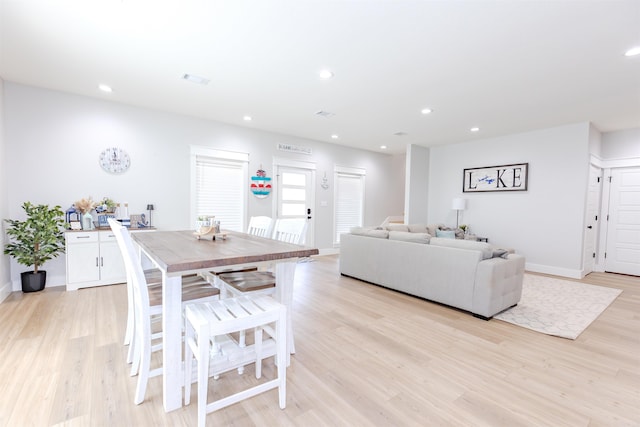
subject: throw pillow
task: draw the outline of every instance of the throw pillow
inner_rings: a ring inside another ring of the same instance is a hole
[[[451,230],[436,230],[436,237],[445,238],[455,239],[455,231]]]
[[[492,254],[492,258],[496,258],[499,257],[504,258],[506,259],[508,255],[508,251],[503,249],[494,249]]]

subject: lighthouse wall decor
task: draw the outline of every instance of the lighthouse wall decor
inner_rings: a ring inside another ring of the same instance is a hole
[[[265,198],[272,192],[271,177],[266,177],[266,172],[261,167],[257,171],[255,176],[251,176],[251,181],[250,188],[253,194],[258,198]]]

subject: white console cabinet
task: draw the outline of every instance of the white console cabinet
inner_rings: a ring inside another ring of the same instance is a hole
[[[66,274],[67,290],[75,290],[80,288],[126,282],[126,275],[123,260],[119,250],[115,236],[111,230],[102,230],[98,231],[70,231],[65,234],[66,242]]]
[[[66,250],[66,290],[76,290],[81,288],[122,283],[126,282],[126,276],[124,264],[114,233],[110,229],[105,230],[81,231],[69,231],[65,232]]]

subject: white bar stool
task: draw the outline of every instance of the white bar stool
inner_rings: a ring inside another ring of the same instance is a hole
[[[286,355],[287,351],[286,306],[279,303],[269,296],[255,295],[187,305],[185,311],[186,322],[185,335],[185,405],[190,404],[191,385],[193,381],[193,358],[197,359],[198,426],[205,427],[206,414],[278,387],[280,408],[284,409],[286,405]],[[208,378],[251,363],[255,363],[256,378],[261,378],[261,360],[273,356],[276,360],[277,374],[276,378],[212,402],[207,403]],[[229,334],[246,330],[255,328],[255,343],[251,345],[241,346]],[[263,331],[270,337],[263,341]]]

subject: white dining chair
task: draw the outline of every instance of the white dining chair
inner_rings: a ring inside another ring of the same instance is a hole
[[[260,294],[273,295],[275,290],[276,282],[275,274],[271,271],[267,270],[262,271],[256,270],[217,274],[215,282],[216,286],[221,289],[221,297],[226,297],[226,295],[239,296],[251,294]],[[306,219],[299,219],[277,219],[272,235],[272,239],[300,245],[304,243],[307,227],[307,223]],[[289,346],[292,354],[295,352],[295,346],[292,333],[291,333]],[[244,343],[245,335],[244,330],[240,334],[240,343]]]
[[[224,286],[223,293],[228,292],[235,296],[241,296],[248,292],[272,293],[275,286],[275,275],[270,271],[259,271],[245,271],[222,273],[217,275],[218,280],[217,285],[221,290]],[[306,219],[297,219],[277,219],[272,235],[272,239],[300,245],[304,244],[307,227],[307,223]]]
[[[247,229],[247,233],[253,235],[261,237],[267,237],[267,238],[271,236],[272,222],[273,224],[272,218],[265,216],[254,216],[250,218],[249,225]]]
[[[127,273],[127,283],[132,287],[133,299],[133,315],[134,319],[131,344],[133,348],[132,365],[131,371],[132,375],[139,374],[134,399],[134,404],[141,404],[144,400],[148,379],[162,374],[162,366],[151,370],[151,353],[161,349],[161,344],[154,344],[154,342],[162,337],[161,332],[152,333],[152,320],[160,318],[162,311],[162,286],[149,286],[129,232],[126,228],[110,219],[110,225],[120,248]],[[208,282],[198,276],[193,275],[183,278],[182,299],[184,305],[190,302],[201,302],[219,299],[219,289],[214,287]]]
[[[191,389],[193,381],[193,361],[197,361],[197,425],[204,427],[207,414],[275,388],[279,390],[279,408],[284,409],[286,405],[286,336],[286,307],[268,296],[249,296],[202,303],[188,304],[185,310],[185,350],[184,397],[185,405],[190,404]],[[276,377],[212,402],[208,402],[208,380],[211,375],[219,381],[220,374],[243,366],[250,363],[255,363],[255,377],[261,380],[262,372],[262,360],[275,355],[276,365]],[[239,344],[230,334],[254,328],[254,343],[248,346]]]

